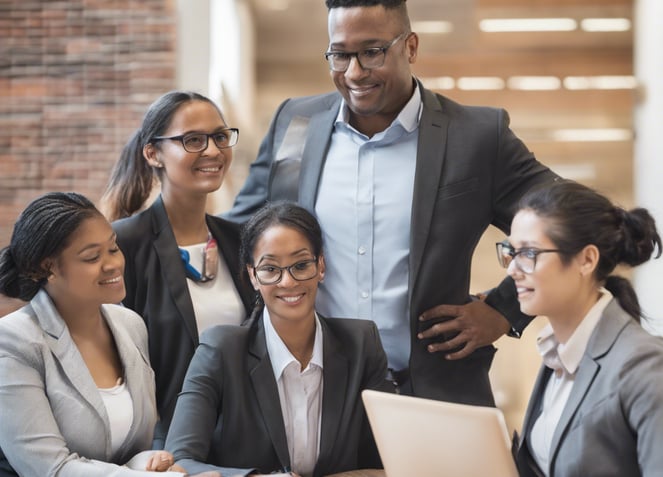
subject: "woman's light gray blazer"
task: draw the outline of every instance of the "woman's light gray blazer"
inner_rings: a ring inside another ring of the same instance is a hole
[[[156,417],[154,377],[147,355],[147,333],[142,319],[132,311],[116,305],[102,305],[102,312],[112,332],[124,369],[124,375],[133,403],[133,420],[129,433],[120,449],[114,454],[111,450],[111,439],[109,419],[101,396],[65,324],[47,293],[42,289],[25,307],[0,319],[0,464],[6,468],[8,461],[17,473],[24,477],[66,476],[71,477],[146,476],[147,472],[131,470],[117,465],[125,463],[136,453],[150,448]]]

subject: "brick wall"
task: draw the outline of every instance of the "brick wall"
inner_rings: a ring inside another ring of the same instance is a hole
[[[110,170],[128,137],[139,124],[147,105],[157,97],[175,86],[175,44],[176,24],[173,0],[0,0],[0,247],[8,244],[15,218],[30,200],[47,191],[78,191],[98,203]]]

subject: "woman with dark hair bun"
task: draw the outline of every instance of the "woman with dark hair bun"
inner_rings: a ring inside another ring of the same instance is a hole
[[[546,316],[549,322],[536,340],[543,362],[527,410],[517,453],[517,462],[521,476],[662,476],[663,466],[663,339],[648,334],[639,324],[643,313],[629,280],[612,274],[618,265],[636,266],[661,255],[661,239],[654,220],[646,209],[638,208],[628,211],[614,205],[604,196],[580,184],[564,181],[531,192],[524,196],[513,220],[509,239],[497,244],[498,259],[515,281],[521,309],[525,314]]]
[[[79,194],[55,192],[43,195],[31,202],[16,221],[10,244],[0,251],[0,292],[7,296],[29,301],[28,305],[0,319],[0,476],[42,477],[47,476],[74,477],[127,477],[148,475],[146,471],[165,471],[173,466],[173,456],[164,451],[138,453],[150,449],[156,418],[154,376],[149,363],[145,325],[136,313],[117,305],[125,296],[123,273],[125,261],[111,226],[89,200]],[[170,476],[182,476],[180,472],[166,472]]]
[[[124,275],[128,293],[122,304],[142,315],[148,329],[150,357],[156,378],[156,396],[159,415],[154,445],[157,449],[162,447],[189,362],[204,330],[218,324],[240,324],[246,319],[251,305],[252,291],[241,278],[242,270],[239,266],[239,226],[207,213],[208,197],[220,188],[231,165],[239,131],[227,124],[218,106],[205,96],[190,91],[171,91],[156,99],[148,108],[141,125],[124,149],[113,170],[103,201],[117,236],[118,243],[128,260]],[[160,184],[160,195],[145,209],[153,188]]]
[[[386,381],[387,362],[376,326],[372,321],[322,317],[314,309],[318,286],[325,273],[321,230],[317,220],[305,209],[293,203],[267,204],[245,224],[242,235],[242,260],[260,300],[247,326],[218,326],[205,332],[192,360],[179,398],[166,444],[178,463],[188,471],[219,470],[224,476],[293,473],[302,477],[321,476],[364,468],[381,467],[380,461],[361,400],[362,389],[393,390],[393,385]]]

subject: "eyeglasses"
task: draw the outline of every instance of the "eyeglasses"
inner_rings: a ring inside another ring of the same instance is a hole
[[[345,72],[348,68],[353,57],[355,57],[361,68],[367,70],[381,67],[384,64],[387,50],[401,39],[407,37],[410,33],[402,33],[395,38],[386,45],[382,47],[374,47],[368,48],[355,52],[331,51],[327,51],[324,55],[329,64],[331,70],[337,72]]]
[[[565,253],[561,250],[557,249],[548,249],[524,248],[516,250],[511,244],[506,241],[496,243],[496,248],[498,261],[503,268],[508,268],[511,262],[514,261],[516,266],[524,273],[529,274],[533,273],[536,265],[537,256],[543,253],[550,253],[554,252],[559,253]]]
[[[207,149],[210,136],[219,149],[228,148],[238,144],[239,129],[235,128],[226,128],[210,134],[202,133],[192,133],[181,135],[167,137],[161,136],[153,137],[152,140],[175,140],[180,141],[185,151],[193,153],[197,152],[201,152]]]
[[[318,273],[318,262],[317,258],[307,260],[303,260],[286,267],[280,267],[273,265],[265,265],[254,268],[254,275],[261,285],[271,285],[278,284],[282,279],[284,270],[287,270],[292,278],[297,281],[304,281],[312,278]]]

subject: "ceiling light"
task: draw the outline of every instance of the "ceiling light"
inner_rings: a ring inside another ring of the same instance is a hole
[[[626,18],[586,18],[581,21],[581,29],[588,32],[608,32],[627,31],[631,29],[631,21]]]
[[[603,90],[610,89],[635,89],[637,86],[637,81],[635,77],[630,75],[622,76],[614,76],[604,75],[602,76],[571,76],[564,78],[563,84],[566,89],[573,90],[578,90],[599,89]]]
[[[516,90],[555,90],[560,89],[561,84],[561,80],[554,76],[512,76],[507,81],[507,85],[509,89]]]
[[[561,142],[602,142],[627,141],[632,140],[633,136],[631,129],[619,128],[597,128],[595,129],[561,129],[553,131],[553,140]]]
[[[461,90],[499,90],[504,88],[505,84],[504,80],[498,77],[461,77],[456,81],[457,88]]]
[[[455,80],[451,77],[432,77],[428,78],[421,78],[423,83],[426,88],[436,90],[448,90],[453,89],[455,85]]]
[[[412,31],[423,34],[440,34],[449,33],[453,31],[453,23],[446,21],[413,21],[412,24]]]
[[[503,19],[484,19],[480,21],[479,26],[482,31],[487,32],[523,32],[546,31],[571,31],[577,29],[577,23],[574,19],[568,18],[505,18]]]

